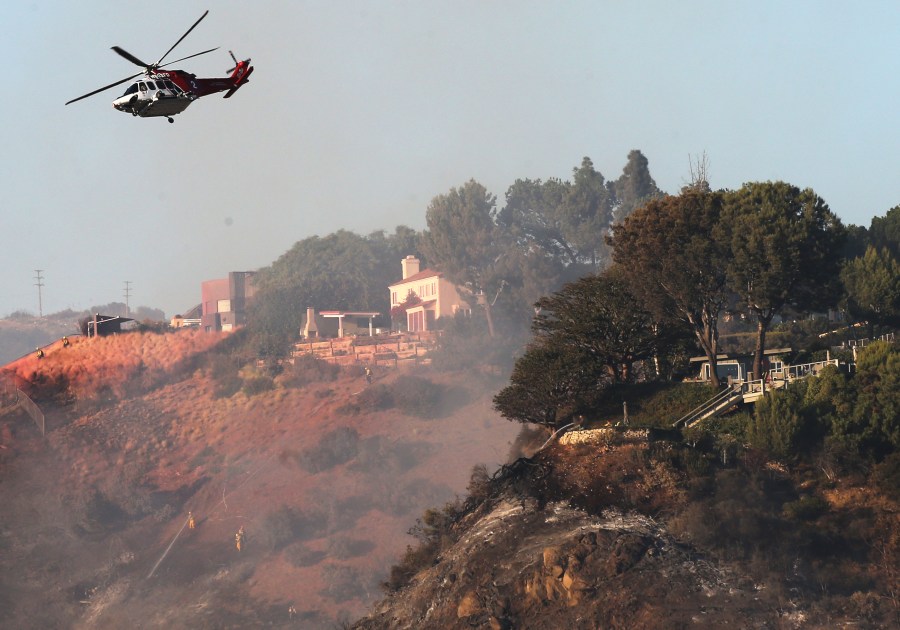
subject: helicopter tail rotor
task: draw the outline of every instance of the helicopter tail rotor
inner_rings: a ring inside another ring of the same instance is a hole
[[[229,50],[235,62],[235,67],[228,71],[231,73],[230,78],[234,86],[227,91],[223,98],[230,98],[238,89],[249,81],[249,75],[253,72],[254,68],[250,65],[251,61],[249,58],[243,61],[238,61]]]
[[[234,54],[230,49],[228,52],[232,59],[234,63],[234,66],[227,70],[225,72],[229,74],[231,73],[237,68],[238,62]]]

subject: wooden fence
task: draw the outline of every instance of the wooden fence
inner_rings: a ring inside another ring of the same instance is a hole
[[[426,333],[410,333],[380,337],[348,337],[317,341],[298,342],[294,346],[294,356],[301,354],[311,354],[322,360],[339,365],[361,364],[397,367],[404,363],[418,364],[431,362],[425,355],[434,347],[435,335]]]
[[[0,379],[0,409],[4,409],[18,405],[21,408],[31,417],[43,436],[45,436],[45,427],[46,423],[44,414],[40,408],[25,392],[21,390],[11,378],[3,376]]]

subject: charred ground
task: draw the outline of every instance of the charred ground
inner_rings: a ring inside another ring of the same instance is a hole
[[[597,444],[573,446],[555,445],[531,459],[523,459],[489,477],[474,475],[468,499],[425,512],[418,525],[420,545],[410,548],[393,569],[388,587],[393,592],[354,628],[670,628],[709,627],[774,628],[895,627],[898,622],[898,557],[900,553],[900,528],[896,498],[878,482],[888,472],[800,466],[790,469],[750,449],[723,459],[723,452],[681,442],[612,439]]]

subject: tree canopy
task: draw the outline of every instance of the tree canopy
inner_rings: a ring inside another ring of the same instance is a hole
[[[896,326],[900,325],[900,265],[887,248],[878,249],[870,245],[863,256],[846,261],[841,272],[841,277],[845,291],[845,305],[850,314],[871,324]],[[874,333],[870,329],[870,337]]]
[[[756,182],[745,184],[742,188],[727,195],[721,218],[716,228],[715,239],[727,246],[729,254],[727,269],[730,286],[741,299],[742,305],[757,323],[757,337],[753,374],[759,379],[765,345],[765,336],[773,317],[788,305],[801,312],[827,308],[837,302],[839,291],[838,275],[845,232],[839,219],[812,189],[802,189],[784,182]]]
[[[723,195],[719,193],[687,189],[679,195],[653,199],[637,210],[622,223],[613,227],[613,259],[623,270],[636,293],[660,321],[676,317],[689,327],[711,364],[711,377],[715,386],[719,385],[715,367],[718,350],[718,319],[731,294],[727,284],[726,271],[729,250],[713,235],[723,207]]]
[[[591,275],[565,285],[560,291],[537,302],[538,311],[533,322],[534,339],[522,357],[516,361],[509,385],[494,398],[495,408],[506,418],[556,428],[570,421],[576,414],[586,412],[602,395],[605,388],[612,383],[631,382],[634,378],[633,365],[638,361],[654,357],[664,343],[664,331],[630,291],[619,270],[613,268],[601,274]]]
[[[616,223],[622,222],[637,208],[649,201],[663,196],[651,175],[649,169],[649,161],[640,150],[633,150],[629,153],[627,162],[620,177],[612,184],[616,203],[614,213],[614,219]]]

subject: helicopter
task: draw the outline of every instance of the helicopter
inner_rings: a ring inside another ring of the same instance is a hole
[[[193,74],[180,70],[163,70],[166,66],[218,50],[214,48],[163,64],[164,60],[208,14],[208,9],[156,63],[148,64],[118,46],[112,46],[112,50],[127,60],[143,68],[142,72],[125,78],[68,101],[65,106],[127,82],[133,81],[122,95],[111,103],[116,110],[129,113],[136,117],[167,117],[169,124],[174,122],[173,116],[182,112],[193,102],[201,97],[224,91],[224,98],[229,98],[242,86],[247,83],[254,68],[250,64],[250,58],[239,62],[229,50],[234,67],[226,71],[231,76],[220,78],[198,78]]]

